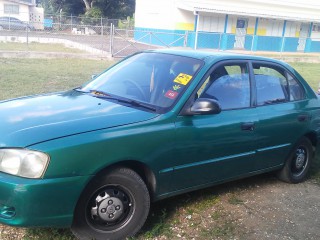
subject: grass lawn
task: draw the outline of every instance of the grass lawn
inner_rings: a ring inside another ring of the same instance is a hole
[[[10,51],[28,51],[47,52],[54,52],[73,53],[84,53],[86,52],[75,48],[71,48],[67,47],[62,44],[52,44],[38,43],[32,42],[27,45],[26,43],[5,42],[0,42],[0,52],[1,50]]]
[[[0,84],[1,88],[0,95],[0,100],[22,96],[33,94],[57,91],[70,89],[76,87],[89,80],[90,80],[92,74],[99,73],[111,65],[113,62],[97,60],[71,59],[0,59]]]
[[[98,73],[115,63],[101,60],[67,59],[0,59],[0,100],[8,99],[26,95],[64,90],[73,88],[78,86],[90,79],[92,74]],[[165,200],[157,204],[152,210],[143,232],[137,239],[157,238],[161,235],[166,235],[168,240],[172,238],[172,225],[179,226],[183,220],[179,215],[182,212],[189,215],[205,212],[209,208],[219,203],[220,199],[204,190],[197,193],[197,196],[187,195],[179,196],[173,199]],[[235,231],[235,227],[228,219],[226,213],[218,208],[217,212],[212,212],[211,218],[216,221],[218,227],[212,232],[202,231],[202,227],[197,225],[197,231],[201,233],[202,239],[215,238],[230,239]],[[45,229],[37,228],[35,229],[27,230],[23,239],[40,239],[63,240],[70,240],[74,238],[69,230]],[[320,80],[320,64],[306,63],[294,63],[293,65],[315,90],[318,88],[318,84]],[[320,183],[320,165],[318,160],[312,172],[314,178]],[[230,200],[231,205],[241,204],[241,200],[233,196]],[[14,239],[9,236],[3,235],[5,233],[0,233],[0,239]],[[0,43],[0,49],[4,46]],[[23,230],[17,229],[17,231],[25,231]],[[196,222],[191,223],[196,225]]]

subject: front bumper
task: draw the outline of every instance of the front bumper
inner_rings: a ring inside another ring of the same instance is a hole
[[[9,174],[0,173],[0,223],[8,225],[25,227],[30,226],[70,227],[72,223],[74,209],[82,191],[86,184],[89,178],[88,176],[81,176],[50,179],[29,179],[8,175]]]

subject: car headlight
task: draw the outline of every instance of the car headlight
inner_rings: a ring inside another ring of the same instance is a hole
[[[14,175],[29,178],[41,178],[45,171],[49,162],[49,156],[44,153],[35,151],[23,149],[0,149],[0,171],[3,172]]]

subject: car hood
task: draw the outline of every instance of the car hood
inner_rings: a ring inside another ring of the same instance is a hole
[[[0,102],[0,147],[24,147],[48,140],[76,134],[91,131],[119,126],[148,120],[157,116],[157,114],[144,111],[97,98],[90,95],[74,91],[67,92],[26,97]]]

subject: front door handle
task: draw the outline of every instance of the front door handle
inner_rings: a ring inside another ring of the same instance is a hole
[[[255,126],[256,125],[252,122],[244,122],[246,123],[242,123],[241,126],[241,130],[246,131],[253,131]]]

